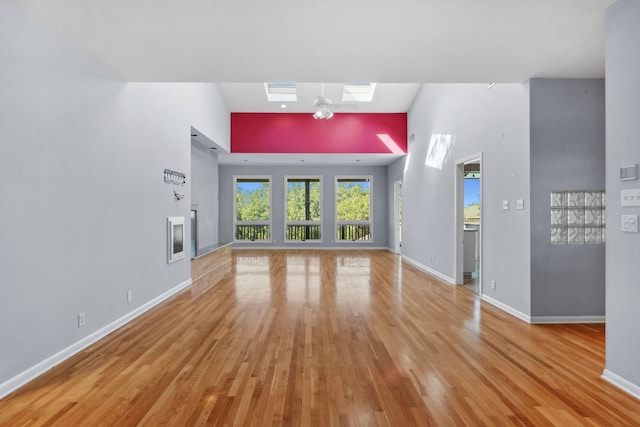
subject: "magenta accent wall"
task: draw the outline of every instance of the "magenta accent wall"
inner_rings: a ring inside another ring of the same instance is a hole
[[[315,120],[311,113],[231,113],[231,153],[387,153],[402,154],[407,152],[407,113],[335,113],[331,120]]]

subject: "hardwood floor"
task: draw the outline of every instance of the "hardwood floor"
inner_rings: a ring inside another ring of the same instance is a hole
[[[604,325],[529,325],[481,301],[471,291],[441,283],[384,251],[281,251],[233,250],[233,273],[211,287],[193,286],[0,401],[0,425],[113,426],[269,425],[324,426],[523,425],[527,426],[640,425],[640,402],[600,379],[604,366]]]

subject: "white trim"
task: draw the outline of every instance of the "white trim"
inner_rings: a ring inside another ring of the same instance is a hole
[[[371,239],[367,241],[359,241],[359,244],[373,244],[375,238],[374,221],[374,190],[373,175],[334,175],[334,224],[332,232],[334,236],[331,243],[340,244],[353,244],[355,241],[337,239],[335,236],[339,224],[350,223],[356,223],[369,226]],[[346,220],[342,221],[338,220],[338,180],[367,180],[369,184],[369,220]]]
[[[532,316],[530,319],[530,323],[535,324],[573,324],[596,323],[605,323],[605,316]]]
[[[637,399],[640,399],[640,386],[633,383],[606,369],[605,369],[601,377],[604,380],[615,386],[628,393]]]
[[[414,260],[403,254],[402,253],[401,258],[421,270],[444,281],[448,284],[455,285],[454,279],[441,273],[426,266]]]
[[[192,284],[192,280],[188,279],[178,285],[130,312],[120,318],[96,331],[57,353],[40,362],[1,384],[0,385],[0,398],[2,398],[36,378],[52,368],[108,335],[185,288]]]
[[[477,235],[478,254],[479,260],[478,294],[482,295],[483,289],[483,263],[484,259],[483,252],[484,217],[483,212],[483,191],[484,181],[482,177],[483,165],[483,152],[478,152],[467,156],[457,160],[455,164],[454,173],[454,219],[455,223],[454,230],[454,280],[456,284],[463,285],[464,277],[464,251],[463,247],[464,233],[464,165],[471,163],[478,162],[481,171],[480,186],[480,216],[479,231]]]
[[[285,244],[296,243],[303,243],[307,242],[312,243],[323,243],[324,236],[323,231],[324,206],[323,201],[323,177],[320,175],[286,175],[283,180],[284,186],[284,195],[283,199],[284,203],[284,230],[283,241]],[[313,180],[317,180],[320,188],[320,220],[298,221],[291,221],[287,220],[289,180],[296,180],[294,179]],[[287,240],[287,225],[318,225],[320,228],[320,239],[302,240]]]
[[[515,317],[528,323],[531,323],[531,317],[499,301],[487,296],[483,294],[481,297],[482,300],[498,308]]]
[[[321,250],[335,250],[339,251],[346,250],[368,250],[366,251],[383,250],[393,252],[389,247],[374,247],[352,246],[345,247],[327,246],[323,246],[317,247],[318,242],[313,242],[309,241],[307,246],[295,246],[287,243],[286,246],[266,246],[257,248],[252,246],[237,246],[242,242],[234,244],[233,249],[236,250],[253,250],[257,249],[264,250],[314,250],[312,251]]]
[[[272,175],[233,175],[233,236],[232,243],[248,243],[252,244],[257,243],[271,243],[273,240],[273,179]],[[238,179],[257,180],[267,180],[269,185],[269,221],[237,221],[237,183]],[[268,225],[269,229],[269,239],[263,240],[240,240],[236,239],[237,225]]]

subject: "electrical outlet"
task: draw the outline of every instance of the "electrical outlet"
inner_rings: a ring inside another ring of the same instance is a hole
[[[85,316],[85,312],[82,312],[78,314],[78,327],[82,327],[85,326],[85,322],[86,320]]]
[[[491,289],[494,290],[496,289],[496,284],[495,280],[492,280],[491,283]]]
[[[433,264],[433,256],[430,256],[430,263]]]
[[[436,258],[436,265],[438,265],[439,267],[440,263],[440,258]]]
[[[621,215],[621,231],[625,232],[634,233],[638,233],[638,215]]]
[[[132,302],[132,291],[127,291],[127,296],[126,294],[127,300],[128,303]]]

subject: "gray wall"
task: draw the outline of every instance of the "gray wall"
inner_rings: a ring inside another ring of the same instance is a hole
[[[394,219],[395,199],[394,190],[395,182],[404,180],[403,179],[404,168],[406,160],[406,155],[391,164],[387,167],[387,190],[389,197],[389,201],[387,211],[388,219],[388,223],[387,227],[388,231],[389,247],[392,251],[394,248],[396,230],[395,229]],[[402,247],[401,252],[402,254]]]
[[[604,79],[532,79],[530,83],[531,182],[531,268],[532,316],[604,316],[605,286],[605,245],[552,245],[550,239],[550,192],[562,190],[605,190],[605,130]]]
[[[167,216],[189,216],[190,183],[179,190],[188,196],[178,203],[173,196],[174,186],[163,183],[163,170],[167,168],[190,173],[190,129],[192,125],[228,147],[228,114],[217,85],[126,83],[110,71],[27,19],[7,1],[0,0],[0,193],[4,199],[0,206],[0,284],[3,292],[0,305],[0,387],[43,360],[73,345],[152,300],[189,280],[191,267],[188,259],[167,265]],[[77,318],[79,312],[86,312],[86,326],[78,329]],[[126,303],[127,290],[133,291],[133,302]]]
[[[403,255],[451,279],[454,275],[454,190],[456,161],[478,153],[483,153],[482,183],[483,187],[483,241],[482,258],[484,289],[485,295],[526,315],[530,314],[530,282],[529,153],[529,90],[526,84],[498,84],[491,89],[479,84],[423,85],[408,115],[408,135],[415,134],[415,139],[409,146],[408,164],[403,181],[403,228],[412,232],[403,234]],[[453,134],[454,141],[441,170],[424,164],[432,134]],[[517,198],[524,198],[526,209],[521,211],[514,209]],[[509,211],[502,211],[502,200],[509,200],[512,207]],[[492,290],[487,285],[492,280],[496,280],[496,289]]]
[[[606,188],[608,196],[607,213],[608,221],[606,251],[606,309],[607,323],[606,346],[606,369],[635,387],[635,394],[640,396],[640,304],[639,262],[640,258],[640,234],[621,233],[620,226],[622,214],[640,214],[640,208],[620,207],[620,189],[640,188],[640,181],[620,182],[618,168],[640,163],[640,33],[640,2],[633,0],[623,0],[616,3],[608,9],[606,20],[606,175]]]
[[[198,235],[198,248],[203,248],[218,243],[218,223],[219,215],[218,190],[219,186],[218,167],[218,156],[213,150],[196,142],[191,142],[191,205],[197,205],[198,217],[197,216]]]
[[[248,243],[236,243],[233,247],[262,247],[267,246],[284,247],[307,247],[311,248],[330,247],[347,248],[351,247],[370,248],[389,248],[388,235],[388,206],[387,178],[386,167],[382,166],[327,167],[267,166],[242,166],[220,165],[220,211],[219,234],[221,241],[233,241],[233,175],[272,175],[272,244]],[[334,243],[335,215],[335,176],[368,175],[373,176],[373,229],[374,238],[373,243],[354,244],[350,243]],[[284,245],[284,176],[290,176],[322,176],[322,194],[323,200],[322,223],[323,243],[302,242]]]

